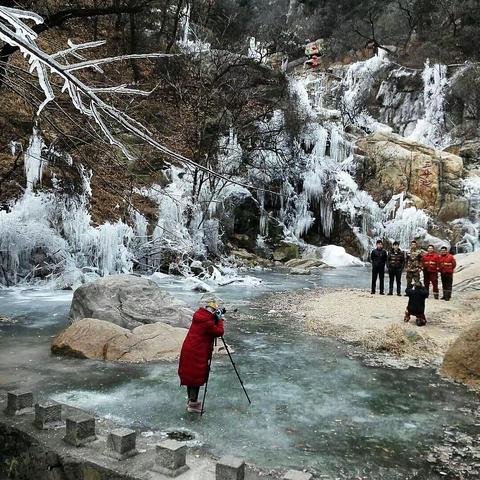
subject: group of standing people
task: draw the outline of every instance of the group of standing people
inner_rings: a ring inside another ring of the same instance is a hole
[[[423,271],[424,287],[428,293],[431,285],[433,293],[435,299],[439,299],[439,292],[438,277],[440,273],[443,293],[442,300],[450,301],[452,295],[453,275],[456,265],[456,260],[446,246],[441,247],[440,252],[436,253],[434,245],[429,245],[426,252],[419,249],[416,240],[411,241],[410,250],[404,253],[401,249],[398,242],[394,242],[392,250],[387,253],[381,240],[377,240],[375,249],[371,252],[372,276],[371,293],[375,295],[377,282],[379,280],[379,293],[384,296],[384,282],[385,268],[389,272],[389,290],[388,295],[393,295],[395,284],[397,296],[401,296],[401,283],[403,270],[406,274],[407,291],[414,286],[423,287],[421,280],[421,275]]]

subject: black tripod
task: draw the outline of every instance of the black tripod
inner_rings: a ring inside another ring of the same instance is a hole
[[[235,372],[244,392],[249,404],[251,404],[251,401],[246,390],[242,380],[236,366],[229,349],[222,335],[221,339],[228,355]],[[213,346],[216,345],[216,339],[214,339],[210,356],[208,363],[207,379],[206,381],[203,398],[201,411],[201,415],[203,415],[206,396],[208,387],[208,383],[210,372],[212,358],[213,350]]]

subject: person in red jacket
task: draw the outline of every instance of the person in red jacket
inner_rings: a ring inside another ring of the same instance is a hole
[[[438,271],[439,255],[436,253],[433,245],[429,245],[427,251],[422,258],[422,264],[424,276],[424,285],[429,293],[430,283],[432,284],[433,294],[435,299],[439,299],[438,280]]]
[[[451,299],[453,283],[453,274],[456,267],[456,261],[453,255],[449,253],[447,247],[443,246],[441,249],[439,259],[439,268],[442,284],[443,295],[442,300],[448,301]]]
[[[224,324],[222,315],[216,302],[211,301],[205,308],[198,309],[193,316],[192,323],[182,346],[179,363],[178,373],[180,378],[181,385],[186,386],[188,395],[187,412],[201,413],[202,409],[202,402],[198,400],[200,388],[206,383],[209,371],[209,363],[213,351],[214,339],[223,336],[224,332]]]

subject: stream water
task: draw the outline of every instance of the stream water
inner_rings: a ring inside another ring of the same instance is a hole
[[[194,444],[202,446],[217,455],[231,453],[245,457],[249,462],[266,467],[302,467],[318,473],[321,478],[369,478],[406,479],[425,469],[425,453],[441,440],[445,426],[457,426],[466,430],[473,428],[473,421],[464,410],[474,404],[475,398],[464,389],[442,381],[433,371],[426,369],[395,370],[367,367],[360,360],[347,357],[345,346],[333,340],[298,335],[294,318],[272,321],[262,308],[261,295],[271,291],[328,286],[368,286],[368,276],[364,269],[339,269],[305,277],[295,277],[272,273],[258,274],[264,284],[254,287],[232,285],[220,288],[217,294],[243,312],[226,321],[226,340],[236,348],[234,357],[253,402],[249,407],[227,356],[214,359],[204,418],[185,413],[185,394],[178,384],[175,364],[125,365],[57,357],[50,354],[49,339],[65,326],[72,293],[38,289],[0,290],[0,314],[12,316],[17,324],[0,326],[0,384],[6,389],[22,386],[142,430],[163,432],[186,430],[195,436]],[[161,281],[162,286],[192,305],[197,305],[200,294],[185,291],[180,281],[167,277]]]

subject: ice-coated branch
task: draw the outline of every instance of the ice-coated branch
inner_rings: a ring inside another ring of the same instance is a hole
[[[0,18],[5,21],[0,23],[0,40],[13,47],[17,47],[27,59],[31,66],[30,73],[36,72],[39,84],[45,95],[45,99],[39,107],[37,114],[41,112],[45,106],[56,98],[48,75],[55,74],[63,80],[62,92],[67,92],[75,108],[82,114],[94,119],[110,143],[118,147],[127,158],[131,160],[135,158],[126,145],[115,137],[112,132],[113,128],[108,125],[108,121],[128,132],[170,158],[204,172],[210,176],[216,177],[249,189],[263,190],[236,181],[196,162],[170,149],[156,140],[144,125],[130,117],[122,111],[102,100],[97,94],[105,91],[86,84],[72,72],[85,68],[94,68],[102,64],[134,58],[156,58],[170,56],[166,54],[138,54],[84,61],[71,65],[63,65],[57,59],[64,58],[67,53],[73,53],[77,50],[72,43],[69,49],[50,56],[38,46],[36,42],[37,35],[28,25],[24,23],[23,19],[33,20],[37,24],[43,22],[43,18],[34,13],[0,6]],[[95,42],[84,44],[85,48],[90,48]],[[126,89],[122,86],[119,93],[127,93]]]
[[[70,39],[67,42],[70,48],[57,52],[51,55],[52,58],[56,58],[61,57],[65,58],[69,55],[79,58],[84,59],[80,55],[76,53],[80,50],[86,50],[84,49],[95,48],[103,45],[107,42],[105,40],[101,40],[97,41],[84,43],[80,44],[74,44]]]
[[[89,60],[74,64],[70,65],[64,67],[65,71],[69,71],[70,72],[87,68],[91,68],[99,65],[104,64],[133,59],[158,58],[167,57],[171,57],[171,54],[157,53],[151,53],[149,54],[132,54],[113,57],[109,57],[100,59],[93,60]]]

